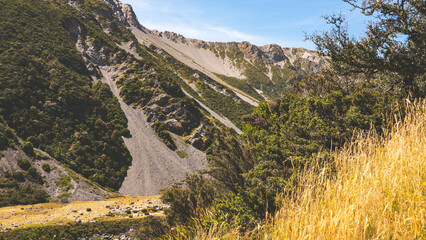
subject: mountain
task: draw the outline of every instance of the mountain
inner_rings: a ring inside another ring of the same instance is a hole
[[[186,38],[181,35],[171,32],[166,32],[150,31],[146,29],[141,30],[135,27],[132,32],[138,37],[139,41],[149,45],[152,44],[166,51],[174,57],[187,65],[204,73],[213,79],[235,90],[241,98],[248,97],[247,102],[251,103],[280,96],[282,92],[293,82],[299,80],[305,75],[319,72],[326,65],[326,61],[314,51],[301,48],[284,48],[276,44],[271,44],[259,47],[248,42],[207,42],[199,40]]]
[[[241,116],[250,114],[259,101],[280,96],[287,87],[307,74],[318,72],[326,63],[312,50],[292,48],[283,48],[277,45],[256,46],[247,42],[235,43],[216,43],[186,38],[176,33],[149,30],[140,24],[130,5],[123,4],[117,0],[54,0],[48,1],[0,0],[0,119],[4,126],[0,138],[0,149],[5,155],[0,160],[0,176],[3,182],[13,181],[15,174],[31,175],[28,170],[17,165],[18,159],[25,159],[36,168],[42,181],[27,179],[19,185],[30,185],[45,192],[51,197],[58,197],[48,189],[51,182],[60,182],[41,169],[42,164],[47,163],[59,169],[64,166],[63,176],[68,176],[75,172],[81,178],[122,194],[147,196],[160,193],[160,189],[167,187],[183,179],[185,174],[208,168],[206,153],[221,131],[227,134],[240,134],[243,124]],[[10,154],[14,151],[23,152],[28,148],[49,156],[43,160],[34,155]],[[3,184],[0,195],[6,196],[17,189],[16,185]],[[95,186],[101,198],[110,192]],[[89,199],[77,197],[66,200],[96,200],[96,196]],[[13,168],[1,167],[16,162]],[[64,194],[72,194],[72,190],[68,189]]]

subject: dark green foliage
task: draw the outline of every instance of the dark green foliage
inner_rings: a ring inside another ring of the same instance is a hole
[[[164,190],[161,198],[163,202],[170,204],[170,209],[165,209],[168,221],[172,224],[184,224],[194,217],[200,218],[203,210],[203,208],[210,206],[213,202],[217,194],[215,189],[209,180],[199,175],[188,175],[185,180],[185,186],[183,189],[181,184],[175,184],[170,188]]]
[[[0,179],[0,189],[3,190],[2,188],[8,188],[5,192],[1,191],[0,196],[0,207],[18,205],[32,204],[41,203],[47,202],[49,198],[48,194],[42,190],[34,187],[30,185],[21,185],[17,184],[15,180],[11,180],[9,177],[5,179]],[[20,178],[20,176],[14,174],[13,178]],[[6,186],[5,185],[6,182],[10,182]]]
[[[27,171],[26,178],[31,181],[36,183],[43,184],[44,182],[43,178],[40,173],[39,173],[35,167],[30,167]]]
[[[17,144],[17,138],[13,130],[9,127],[7,125],[4,121],[2,116],[0,114],[0,152],[1,150],[5,150],[9,147],[12,147],[16,142]],[[1,108],[0,111],[1,113]]]
[[[34,148],[31,142],[24,142],[20,147],[25,153],[27,156],[31,157],[35,157],[36,155],[34,151]]]
[[[277,200],[277,195],[284,194],[291,194],[297,185],[294,180],[298,173],[308,166],[313,158],[318,158],[325,163],[330,160],[328,156],[330,150],[342,147],[346,141],[352,137],[355,131],[368,131],[371,125],[375,126],[379,133],[386,124],[386,114],[390,113],[395,110],[396,101],[391,95],[368,88],[360,88],[348,93],[341,89],[329,79],[319,76],[315,79],[308,78],[293,87],[293,92],[281,99],[274,100],[269,103],[261,102],[251,115],[244,116],[244,120],[248,123],[245,128],[245,133],[242,138],[231,133],[221,132],[208,151],[208,160],[211,168],[208,172],[213,179],[212,184],[224,195],[217,197],[214,202],[206,202],[205,208],[211,207],[216,215],[214,221],[228,223],[235,221],[239,223],[242,230],[253,227],[256,222],[264,218],[267,212],[273,214],[281,204]],[[196,217],[193,212],[182,213],[180,209],[172,206],[185,206],[185,210],[191,209],[191,202],[177,193],[187,193],[188,189],[178,189],[174,186],[173,191],[177,196],[167,198],[172,207],[169,214],[170,219],[177,219],[177,223],[189,220],[176,217],[186,214]],[[203,224],[208,224],[211,219]]]
[[[48,173],[50,173],[51,169],[50,165],[47,163],[43,163],[45,164],[41,164],[43,165],[41,166],[44,171]]]
[[[224,81],[230,85],[246,93],[252,97],[260,101],[264,100],[264,99],[251,85],[247,83],[247,81],[236,78],[218,74],[217,76]]]
[[[177,147],[172,137],[168,131],[167,132],[165,125],[159,122],[157,122],[152,126],[154,127],[154,131],[160,140],[165,143],[167,147],[174,151],[178,148]]]
[[[6,178],[18,180],[16,181],[20,182],[25,182],[25,176],[23,172],[7,172],[5,175]]]
[[[88,178],[105,186],[118,189],[125,175],[127,167],[130,163],[130,156],[120,136],[128,135],[126,118],[120,108],[118,102],[112,95],[108,87],[102,83],[93,84],[80,53],[77,52],[69,30],[72,24],[80,24],[83,30],[97,42],[106,44],[113,49],[118,48],[103,32],[91,10],[93,8],[104,8],[105,6],[97,1],[86,1],[81,5],[87,19],[82,19],[79,13],[63,1],[44,1],[2,0],[0,11],[0,69],[0,114],[8,125],[13,128],[20,137],[27,140],[36,147],[45,151],[77,172]],[[3,132],[0,132],[0,143],[2,148],[8,145],[5,140]],[[24,147],[32,155],[29,144]]]
[[[145,218],[133,219],[109,220],[101,220],[91,223],[69,223],[62,225],[39,226],[27,228],[20,228],[7,232],[0,232],[0,240],[11,240],[34,239],[46,240],[57,239],[73,239],[90,238],[97,234],[111,234],[116,235],[128,232],[131,228],[136,229],[137,233],[136,234],[142,239],[152,239],[159,238],[169,230],[169,227],[162,218],[149,216]]]
[[[28,170],[31,166],[31,164],[28,159],[24,158],[20,158],[22,159],[18,159],[17,162],[18,166],[23,169],[26,170]]]
[[[375,17],[367,28],[365,36],[357,39],[349,35],[348,28],[343,15],[325,16],[326,20],[333,28],[329,31],[321,33],[316,33],[309,37],[317,46],[318,50],[330,57],[332,68],[340,75],[352,75],[357,74],[369,81],[374,80],[379,81],[377,85],[387,91],[402,89],[402,96],[406,95],[410,92],[415,97],[424,97],[426,93],[425,77],[426,71],[426,17],[425,2],[421,0],[364,1],[358,0],[344,0],[365,15]]]
[[[122,88],[120,92],[120,94],[125,102],[131,104],[135,104],[143,106],[145,106],[151,98],[153,94],[152,89],[151,91],[151,86],[148,85],[151,84],[147,81],[142,81],[136,78],[133,78],[125,83]]]

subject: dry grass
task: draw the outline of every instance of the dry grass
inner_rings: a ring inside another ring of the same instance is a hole
[[[409,103],[406,118],[402,121],[395,120],[395,124],[380,138],[373,130],[366,135],[360,136],[342,150],[334,154],[335,163],[334,167],[328,166],[319,170],[307,169],[299,178],[300,187],[294,195],[284,199],[282,208],[272,220],[264,226],[252,232],[250,237],[239,236],[237,231],[216,226],[211,229],[194,228],[196,239],[345,239],[426,239],[426,101]]]
[[[284,199],[283,207],[276,217],[268,238],[279,239],[426,239],[426,101],[410,104],[407,116],[404,121],[399,121],[387,132],[383,138],[379,138],[374,132],[370,132],[368,136],[361,136],[349,146],[335,154],[336,168],[336,174],[331,178],[326,176],[326,169],[320,174],[314,171],[308,172],[300,178],[302,185],[297,195]]]
[[[6,227],[11,227],[16,224],[20,227],[26,227],[38,225],[51,225],[62,224],[68,222],[74,222],[77,220],[84,222],[94,221],[103,218],[113,219],[128,218],[128,216],[119,214],[114,217],[106,217],[108,212],[119,213],[121,209],[126,209],[128,208],[140,210],[155,205],[162,205],[162,204],[158,196],[150,197],[138,197],[122,196],[102,201],[93,201],[83,202],[79,201],[65,204],[51,203],[46,203],[31,205],[16,206],[0,208],[0,222],[2,225],[0,229]],[[153,215],[162,215],[162,212],[158,212]],[[89,207],[91,211],[86,211]],[[145,217],[141,213],[141,217]]]

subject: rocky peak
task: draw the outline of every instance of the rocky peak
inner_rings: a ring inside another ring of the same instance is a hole
[[[262,54],[261,50],[257,46],[250,43],[251,42],[244,41],[240,43],[239,42],[238,46],[244,55],[248,58],[254,60],[261,60],[262,58]]]
[[[131,6],[131,5],[122,3],[118,0],[101,0],[105,3],[113,10],[114,14],[118,19],[118,20],[126,26],[130,27],[132,26],[137,28],[141,30],[145,30],[144,28],[139,22],[136,15],[133,10]]]
[[[280,62],[285,60],[288,59],[281,46],[280,46],[276,44],[269,44],[261,47],[260,48],[264,53],[269,60],[275,63],[276,62]]]

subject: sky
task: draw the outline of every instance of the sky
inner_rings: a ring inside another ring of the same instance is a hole
[[[259,46],[267,44],[275,43],[285,47],[302,47],[310,49],[315,49],[314,43],[305,40],[305,33],[311,34],[317,31],[323,31],[329,29],[322,16],[337,13],[341,13],[348,19],[350,32],[355,36],[359,36],[364,30],[368,20],[357,10],[353,11],[352,7],[341,0],[220,0],[209,1],[201,0],[122,0],[122,2],[131,4],[141,24],[152,30],[171,31],[184,35],[185,37],[211,41],[227,42],[232,41],[248,41]]]

